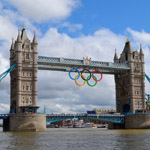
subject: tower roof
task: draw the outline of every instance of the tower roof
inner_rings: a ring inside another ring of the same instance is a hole
[[[128,37],[127,38],[123,52],[124,53],[132,53],[133,51],[133,49],[129,40]]]
[[[22,43],[24,43],[25,40],[28,39],[25,29],[25,28],[24,24],[23,24],[21,36]]]

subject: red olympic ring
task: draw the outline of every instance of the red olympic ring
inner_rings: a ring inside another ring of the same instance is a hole
[[[92,78],[96,81],[101,81],[103,77],[103,75],[101,71],[97,70],[96,70],[94,71],[93,71],[92,75],[93,75],[95,74],[93,73],[99,72],[101,74],[101,78],[98,80],[97,80],[92,76]]]

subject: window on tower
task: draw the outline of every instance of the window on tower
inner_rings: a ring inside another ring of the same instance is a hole
[[[29,90],[29,86],[26,86],[26,90],[28,91]]]
[[[26,49],[29,49],[29,45],[26,45]]]
[[[26,54],[26,59],[29,59],[29,54]]]

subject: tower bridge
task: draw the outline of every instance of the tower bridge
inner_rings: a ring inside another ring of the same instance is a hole
[[[141,45],[139,51],[134,51],[129,40],[127,39],[123,50],[119,58],[116,51],[114,57],[114,62],[110,62],[94,61],[86,57],[81,60],[79,59],[61,58],[38,56],[38,44],[35,32],[32,42],[29,40],[24,27],[23,26],[22,32],[18,31],[18,35],[16,41],[12,41],[10,52],[10,68],[2,74],[0,76],[0,82],[9,72],[11,81],[10,83],[11,87],[10,94],[10,111],[9,118],[4,119],[4,129],[12,131],[28,131],[33,130],[40,131],[46,129],[46,115],[37,113],[38,106],[37,105],[37,76],[38,70],[49,70],[69,72],[71,68],[77,68],[80,72],[80,70],[87,69],[91,71],[96,70],[101,70],[103,74],[110,74],[114,75],[115,82],[116,96],[116,108],[117,112],[124,115],[125,123],[126,128],[144,128],[143,121],[142,123],[144,117],[146,121],[150,119],[149,115],[144,116],[130,115],[125,115],[125,114],[134,113],[137,111],[146,112],[145,93],[145,74],[144,55]],[[138,119],[140,123],[135,123]],[[110,119],[109,117],[109,122],[113,117]],[[150,127],[150,123],[148,126]]]

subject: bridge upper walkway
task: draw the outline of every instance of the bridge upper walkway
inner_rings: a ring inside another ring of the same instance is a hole
[[[85,63],[85,59],[82,60],[78,59],[62,58],[50,57],[38,56],[38,66],[39,70],[49,70],[62,71],[69,72],[70,69],[76,67],[74,68],[82,69],[89,68],[87,69],[94,70],[99,69],[105,74],[114,74],[119,72],[117,71],[126,70],[130,70],[130,67],[128,63],[115,63],[111,62],[95,61],[91,61],[90,59],[89,64],[87,64]]]

